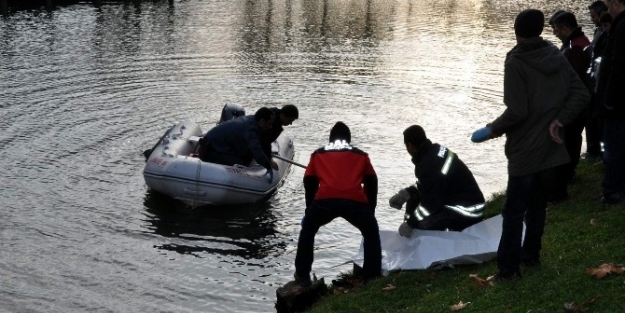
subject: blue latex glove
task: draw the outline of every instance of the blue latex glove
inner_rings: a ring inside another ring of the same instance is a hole
[[[273,169],[269,168],[268,170],[267,168],[268,181],[270,184],[273,180],[273,175],[274,177]]]
[[[487,126],[477,130],[473,133],[471,137],[471,141],[477,143],[483,142],[489,139],[490,133],[491,135],[491,130],[489,126]]]

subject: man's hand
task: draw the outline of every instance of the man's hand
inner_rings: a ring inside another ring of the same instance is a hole
[[[483,142],[492,138],[490,126],[487,126],[474,131],[471,137],[471,141],[477,143]]]
[[[413,228],[406,222],[402,222],[404,223],[400,224],[398,231],[401,236],[408,238],[410,238],[413,232]]]
[[[405,189],[401,189],[397,194],[391,197],[389,201],[389,205],[393,208],[399,210],[402,208],[403,204],[407,202],[410,198],[410,196],[409,192]]]
[[[551,139],[555,142],[562,145],[563,141],[559,135],[560,131],[560,130],[563,126],[563,125],[559,120],[555,119],[550,124],[549,128],[549,132]]]
[[[276,162],[272,160],[271,161],[271,168],[277,170],[279,170],[279,168]]]

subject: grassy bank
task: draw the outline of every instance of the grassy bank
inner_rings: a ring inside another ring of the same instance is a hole
[[[571,199],[562,203],[549,206],[541,257],[542,265],[530,268],[521,267],[523,279],[483,287],[468,276],[472,273],[484,278],[497,272],[495,260],[485,264],[458,267],[453,269],[412,271],[394,273],[363,286],[349,291],[334,290],[333,294],[324,298],[312,307],[311,312],[452,312],[451,305],[470,302],[461,312],[625,312],[625,274],[612,274],[600,279],[586,273],[586,269],[599,267],[603,263],[615,263],[622,267],[625,262],[625,205],[605,206],[595,204],[594,200],[600,193],[600,185],[603,174],[603,165],[581,159],[576,177],[569,187]],[[504,200],[503,195],[496,195],[489,204],[487,217],[501,213]]]

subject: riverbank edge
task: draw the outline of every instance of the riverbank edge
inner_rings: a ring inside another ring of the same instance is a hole
[[[604,171],[603,163],[583,158],[578,166],[576,176],[569,186],[570,199],[561,203],[549,205],[541,258],[542,264],[537,267],[522,267],[523,278],[490,286],[482,286],[468,276],[474,274],[483,279],[497,272],[495,260],[483,264],[436,270],[408,271],[394,273],[359,287],[350,290],[330,287],[330,294],[314,305],[308,312],[451,312],[453,304],[468,303],[461,312],[546,312],[563,311],[580,312],[587,310],[598,312],[625,312],[625,274],[611,274],[599,280],[585,272],[606,263],[615,263],[620,267],[625,260],[622,236],[625,229],[625,204],[610,206],[596,204]],[[505,200],[505,193],[497,193],[488,202],[487,217],[500,214]]]

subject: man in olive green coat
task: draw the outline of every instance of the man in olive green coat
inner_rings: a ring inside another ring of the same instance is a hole
[[[479,142],[506,134],[505,152],[508,159],[508,170],[509,178],[506,193],[506,202],[502,213],[503,217],[502,237],[499,245],[497,258],[499,273],[494,277],[497,280],[520,276],[520,262],[530,266],[540,264],[539,255],[546,214],[546,195],[553,182],[553,167],[569,162],[569,156],[560,136],[562,126],[571,123],[589,102],[589,93],[577,74],[557,47],[541,38],[544,22],[544,15],[540,10],[529,9],[518,14],[514,25],[517,44],[506,56],[504,74],[504,101],[506,111],[486,127],[475,132],[472,141]],[[523,242],[523,223],[525,217],[526,230]]]

